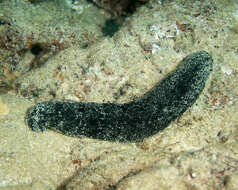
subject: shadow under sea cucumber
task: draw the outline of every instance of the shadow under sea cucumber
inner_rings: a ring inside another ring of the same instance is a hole
[[[40,102],[28,110],[26,118],[28,124],[33,131],[44,131],[48,129],[55,130],[65,135],[81,137],[82,136],[110,141],[131,142],[136,142],[141,141],[145,138],[155,134],[166,127],[174,120],[183,114],[196,100],[204,88],[207,80],[212,70],[213,60],[211,55],[204,51],[198,51],[189,55],[180,62],[175,71],[170,73],[143,96],[133,101],[122,104],[109,103],[79,102],[67,101],[69,102],[53,101]]]

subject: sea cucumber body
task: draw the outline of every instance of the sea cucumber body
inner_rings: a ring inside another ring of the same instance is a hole
[[[85,136],[98,139],[113,141],[140,141],[147,137],[155,134],[167,127],[169,123],[183,114],[197,99],[204,88],[212,68],[213,61],[211,55],[204,51],[198,51],[184,58],[174,71],[168,74],[168,76],[158,83],[142,97],[133,101],[123,104],[84,102],[72,102],[50,101],[38,103],[28,111],[27,116],[28,125],[35,131],[43,131],[47,129],[52,129],[70,136]]]

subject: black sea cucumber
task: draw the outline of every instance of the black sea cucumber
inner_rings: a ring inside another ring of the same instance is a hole
[[[42,102],[29,109],[27,113],[27,122],[33,131],[43,131],[47,129],[52,129],[69,136],[85,136],[98,139],[113,141],[119,141],[123,142],[128,141],[141,141],[145,138],[155,134],[159,131],[167,127],[169,123],[177,118],[187,110],[196,100],[204,88],[207,80],[212,69],[213,60],[210,54],[204,51],[198,51],[188,56],[182,60],[175,71],[168,74],[168,76],[158,83],[143,96],[138,99],[122,104],[109,103],[79,102],[70,102],[52,101]]]

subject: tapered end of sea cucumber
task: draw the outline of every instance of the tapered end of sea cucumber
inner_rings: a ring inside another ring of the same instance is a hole
[[[194,68],[195,70],[196,68],[199,69],[204,70],[205,73],[210,74],[210,73],[212,70],[213,60],[211,55],[207,52],[203,50],[201,50],[189,55],[182,60],[181,64],[186,64],[187,69],[189,66]]]
[[[50,117],[54,117],[54,109],[53,102],[42,102],[35,105],[27,110],[26,122],[33,131],[42,132],[48,129],[49,128],[51,128]]]

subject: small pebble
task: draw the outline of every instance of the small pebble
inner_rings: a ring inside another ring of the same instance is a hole
[[[222,72],[228,75],[231,75],[232,73],[232,69],[228,68],[230,67],[222,66],[221,68]]]
[[[0,98],[0,115],[8,115],[10,112],[10,110],[7,105],[2,102]]]

